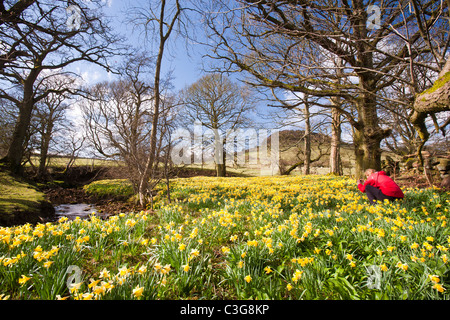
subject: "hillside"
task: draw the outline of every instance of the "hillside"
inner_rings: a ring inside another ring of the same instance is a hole
[[[300,130],[281,130],[279,134],[280,163],[285,166],[290,166],[298,162],[303,156],[303,141],[304,131]],[[318,161],[311,163],[312,173],[323,174],[328,173],[330,147],[331,141],[331,137],[320,133],[312,133],[311,142],[311,158],[316,159],[321,153],[323,154]],[[341,142],[341,157],[345,175],[346,174],[351,174],[351,170],[354,166],[354,150],[352,145],[347,143]],[[253,156],[257,155],[259,148],[255,147],[246,152],[246,157],[250,154]],[[267,145],[269,150],[271,145],[271,138],[268,137]],[[249,167],[254,168],[259,167],[259,163],[258,165],[249,165]],[[299,173],[301,169],[297,168],[293,173]]]

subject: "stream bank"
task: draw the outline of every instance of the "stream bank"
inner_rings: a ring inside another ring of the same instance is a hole
[[[30,223],[34,224],[45,221],[54,216],[55,211],[51,203],[46,200],[45,194],[29,181],[23,178],[14,175],[0,165],[0,226],[5,226],[7,227],[26,223]]]
[[[68,217],[75,216],[86,217],[94,210],[100,217],[104,218],[124,212],[130,212],[139,210],[138,206],[125,200],[100,198],[87,194],[81,186],[77,188],[53,188],[45,191],[47,199],[52,203],[56,210],[56,214],[57,218],[64,214],[64,210],[68,211]]]

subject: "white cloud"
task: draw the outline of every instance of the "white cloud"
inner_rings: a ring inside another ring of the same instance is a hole
[[[106,3],[108,7],[111,7],[112,5],[112,1],[114,0],[101,0],[101,3]],[[92,3],[92,0],[83,0],[83,2],[88,3]]]
[[[77,67],[77,74],[79,74],[84,82],[89,85],[94,83],[98,81],[98,80],[102,78],[102,74],[100,72],[93,70],[95,71],[84,71],[83,73],[79,67]]]

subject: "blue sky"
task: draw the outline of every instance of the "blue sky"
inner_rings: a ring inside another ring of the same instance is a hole
[[[166,49],[163,64],[163,75],[172,69],[174,78],[173,83],[175,90],[179,90],[191,84],[201,77],[202,51],[205,51],[199,45],[191,47],[188,55],[184,44],[183,39],[179,38]],[[147,2],[146,0],[137,0],[133,1],[127,0],[104,0],[106,4],[105,12],[112,22],[112,27],[118,32],[126,36],[128,43],[132,46],[138,48],[143,48],[144,40],[139,30],[133,30],[132,25],[126,23],[126,10],[129,5],[135,5]],[[81,76],[85,81],[89,85],[99,81],[110,80],[115,76],[109,75],[103,68],[90,64],[84,63],[80,63],[73,66],[75,72]]]

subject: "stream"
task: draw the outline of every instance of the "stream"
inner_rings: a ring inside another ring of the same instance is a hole
[[[90,204],[79,203],[77,204],[63,204],[55,206],[55,214],[58,220],[62,215],[72,220],[76,219],[78,217],[81,219],[87,219],[94,212],[101,217],[105,215],[104,213],[99,214],[95,206]]]

